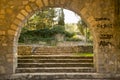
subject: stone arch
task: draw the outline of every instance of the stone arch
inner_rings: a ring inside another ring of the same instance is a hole
[[[76,2],[78,1],[68,0],[30,0],[23,8],[19,10],[19,11],[16,15],[15,21],[14,19],[13,22],[11,25],[12,28],[15,28],[16,31],[12,34],[16,34],[14,36],[14,43],[13,41],[14,49],[13,48],[15,56],[17,53],[17,45],[19,36],[21,31],[21,27],[25,22],[27,19],[31,17],[34,13],[35,12],[39,10],[41,10],[47,7],[60,7],[71,10],[72,11],[76,13],[81,16],[83,20],[87,23],[88,26],[92,25],[92,21],[94,21],[94,19],[92,15],[89,15],[92,13],[88,12],[88,11],[85,5],[86,5],[84,0],[83,3],[82,1],[80,1]],[[16,57],[14,57],[14,62],[16,65],[14,65],[14,71],[15,73],[15,68],[17,67]],[[79,5],[80,4],[76,4],[79,2],[80,3],[82,2],[83,6],[82,4],[80,7],[76,7]],[[78,5],[76,6],[72,6],[75,5],[73,4]]]

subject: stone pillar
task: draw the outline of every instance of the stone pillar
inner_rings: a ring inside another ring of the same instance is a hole
[[[4,78],[9,76],[15,73],[15,62],[14,61],[15,57],[13,51],[13,44],[14,40],[13,42],[13,36],[9,35],[5,30],[5,34],[4,35],[0,35],[0,79],[2,79],[3,80]]]
[[[114,31],[113,24],[110,18],[106,17],[98,17],[100,18],[95,18],[96,24],[95,31],[94,33],[96,34],[96,38],[95,47],[94,45],[95,51],[94,49],[95,53],[95,66],[98,73],[107,73],[112,74],[116,73],[116,68],[117,64],[116,63],[117,59],[116,56],[117,58],[115,51],[114,35]]]
[[[114,38],[115,42],[114,41],[115,44],[115,52],[117,56],[116,55],[117,63],[116,61],[117,64],[117,68],[116,66],[117,73],[119,73],[120,75],[120,0],[115,0],[114,7],[115,5],[115,12],[114,17],[115,15],[115,22],[114,20],[115,24],[115,27],[114,25],[115,31],[115,40]]]

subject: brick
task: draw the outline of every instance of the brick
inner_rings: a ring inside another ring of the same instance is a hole
[[[22,22],[18,19],[15,19],[14,22],[16,25],[20,25],[21,23]]]
[[[17,30],[18,26],[14,24],[12,24],[10,28],[14,30]]]
[[[13,12],[11,8],[7,8],[9,9],[6,9],[7,14],[12,14]],[[11,7],[12,7],[12,6],[11,5]],[[14,6],[13,5],[13,7],[14,7]]]
[[[17,17],[18,19],[23,20],[26,18],[21,14],[18,14]]]
[[[37,0],[36,2],[37,6],[39,6],[40,9],[43,5],[41,1],[42,0]]]
[[[82,13],[80,14],[84,14],[82,15],[86,14],[87,10],[88,9],[84,8],[80,11]]]
[[[43,0],[45,6],[48,6],[49,5],[48,0]]]
[[[0,15],[0,19],[4,19],[6,17],[4,15]]]
[[[23,1],[23,5],[24,5],[28,4],[28,1]]]
[[[3,8],[1,11],[0,9],[0,14],[5,14],[5,10]]]
[[[35,2],[35,0],[28,0],[31,2]]]
[[[4,67],[2,66],[0,66],[0,73],[5,74],[6,72]]]
[[[25,8],[27,12],[32,12],[32,9],[28,4]]]
[[[0,30],[0,35],[5,35],[5,31]]]
[[[27,16],[28,14],[29,13],[25,10],[21,10],[20,12],[24,15]]]
[[[61,5],[62,4],[66,4],[65,3],[66,0],[60,0]]]
[[[13,30],[8,30],[8,35],[15,35],[15,31]]]

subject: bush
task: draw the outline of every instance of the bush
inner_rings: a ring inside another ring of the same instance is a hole
[[[77,38],[66,38],[66,41],[83,41],[81,39]]]
[[[51,28],[46,28],[37,30],[33,30],[29,31],[29,30],[25,32],[22,32],[20,36],[19,41],[21,43],[23,43],[27,41],[28,42],[33,42],[31,43],[36,42],[42,41],[47,42],[48,42],[52,40],[55,40],[54,37],[55,34],[60,34],[58,33],[62,34],[66,35],[64,36],[69,38],[73,37],[74,33],[70,33],[66,31],[65,30],[64,26],[56,25]]]
[[[56,34],[60,33],[61,34],[65,34],[65,30],[64,26],[59,25],[55,25],[55,27],[54,25],[52,29],[51,27],[51,31],[53,35]]]

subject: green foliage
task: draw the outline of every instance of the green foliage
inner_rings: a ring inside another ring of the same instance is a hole
[[[66,34],[64,33],[66,32],[64,26],[58,25],[57,25],[53,26],[53,28],[51,30],[52,33],[54,34],[58,34],[58,33],[62,34]]]
[[[83,41],[81,39],[77,38],[66,38],[66,41]]]
[[[71,33],[66,31],[65,34],[66,37],[68,38],[72,38],[75,34],[76,33]]]
[[[55,34],[63,34],[66,36],[64,37],[70,38],[75,34],[71,33],[70,33],[66,31],[65,30],[64,26],[58,25],[56,25],[51,28],[47,28],[47,27],[42,29],[36,30],[29,30],[25,32],[21,33],[19,40],[19,42],[23,43],[27,41],[28,42],[35,42],[42,41],[47,42],[53,40],[55,40],[54,37]]]
[[[90,33],[90,31],[87,25],[83,20],[79,20],[77,24],[80,34],[86,37],[86,41],[88,42],[92,42],[93,41],[92,37]]]
[[[37,12],[29,19],[28,20],[26,24],[24,24],[26,25],[24,26],[29,28],[29,30],[33,30],[42,29],[48,27],[52,27],[52,26],[54,23],[55,22],[54,19],[55,18],[57,17],[56,12],[54,8],[47,8],[45,9]]]
[[[92,53],[76,53],[74,54],[78,56],[89,57],[93,57],[95,55]]]
[[[84,28],[82,24],[81,25],[81,21],[78,21],[77,25],[80,33],[81,35],[85,36]]]
[[[21,34],[19,40],[20,43],[25,43],[23,42],[28,43],[28,42],[32,43],[42,41],[47,42],[51,42],[49,41],[55,40],[55,34],[64,34],[64,35],[66,39],[64,40],[69,41],[81,41],[81,39],[72,37],[75,36],[77,32],[78,32],[76,26],[77,28],[78,25],[78,28],[81,34],[85,36],[85,29],[87,25],[82,21],[79,21],[77,25],[77,26],[75,25],[77,24],[65,24],[64,19],[64,14],[63,9],[59,9],[58,7],[58,9],[52,8],[47,8],[45,9],[37,12],[29,19],[28,19],[21,32]],[[87,37],[88,39],[92,37],[90,37],[89,29],[87,32],[88,36]],[[60,11],[59,12],[58,14],[56,10]]]

